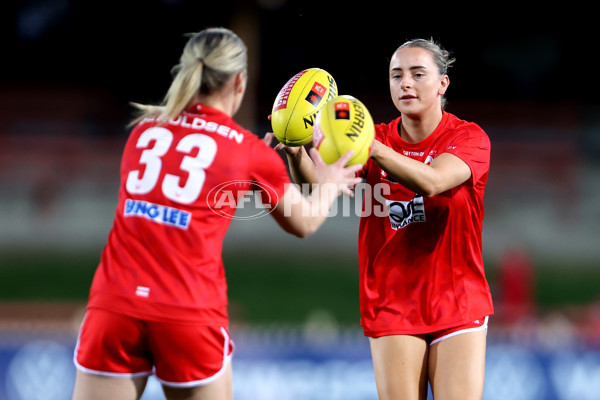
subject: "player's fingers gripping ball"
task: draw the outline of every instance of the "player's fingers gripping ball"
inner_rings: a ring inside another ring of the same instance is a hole
[[[333,163],[349,150],[354,150],[353,156],[346,165],[363,164],[368,160],[370,153],[370,148],[373,142],[375,130],[373,120],[368,110],[361,101],[351,96],[343,95],[334,98],[325,105],[319,112],[313,128],[313,144],[325,162],[329,164]]]
[[[335,80],[327,71],[317,68],[311,68],[302,71],[293,76],[280,90],[273,105],[271,116],[271,124],[274,135],[280,142],[288,146],[300,146],[308,143],[312,140],[313,126],[317,113],[326,103],[337,95],[337,86]]]

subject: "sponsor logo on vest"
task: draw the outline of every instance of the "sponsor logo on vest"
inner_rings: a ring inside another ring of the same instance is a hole
[[[390,223],[393,230],[401,229],[414,222],[425,222],[426,218],[425,214],[424,201],[422,196],[417,194],[411,201],[404,201],[386,200],[386,204],[388,208]]]
[[[191,221],[191,213],[187,211],[139,200],[126,199],[123,212],[125,217],[133,216],[145,218],[154,222],[175,227],[182,229],[187,229]]]

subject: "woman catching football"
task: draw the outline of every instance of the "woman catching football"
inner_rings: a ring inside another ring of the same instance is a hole
[[[481,400],[483,391],[488,317],[493,313],[491,294],[485,275],[482,254],[483,195],[488,175],[490,158],[490,141],[485,132],[476,124],[462,120],[444,110],[446,92],[449,85],[448,68],[453,62],[448,53],[433,41],[418,39],[405,43],[395,50],[389,65],[389,84],[392,101],[401,115],[389,123],[376,124],[370,159],[359,173],[370,186],[386,185],[385,200],[386,215],[367,209],[360,220],[358,243],[361,321],[364,332],[369,338],[378,394],[381,400],[426,400],[429,382],[435,400]],[[277,145],[286,151],[294,179],[299,183],[314,181],[314,165],[303,148],[293,148]],[[382,206],[372,191],[365,191],[364,207]]]

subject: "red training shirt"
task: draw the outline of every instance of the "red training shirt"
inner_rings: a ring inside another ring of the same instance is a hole
[[[375,337],[396,334],[422,334],[458,326],[493,313],[491,294],[485,275],[482,254],[482,223],[484,215],[483,197],[488,174],[490,158],[490,141],[484,131],[476,124],[460,120],[454,115],[444,112],[440,124],[430,136],[418,143],[406,143],[399,134],[401,116],[388,124],[376,125],[376,139],[403,155],[428,164],[442,153],[454,154],[469,165],[472,177],[459,186],[429,198],[423,197],[395,182],[372,160],[368,161],[362,172],[370,189],[365,191],[363,216],[360,221],[359,238],[359,258],[361,322],[365,335]]]
[[[162,321],[183,321],[228,326],[227,288],[221,254],[223,240],[235,210],[236,200],[250,189],[256,190],[255,182],[260,186],[263,204],[274,208],[290,182],[285,165],[277,153],[256,136],[236,124],[231,117],[216,109],[196,104],[177,118],[162,124],[153,118],[141,121],[132,131],[125,146],[122,158],[119,198],[114,221],[90,290],[89,307],[97,307],[143,319]]]

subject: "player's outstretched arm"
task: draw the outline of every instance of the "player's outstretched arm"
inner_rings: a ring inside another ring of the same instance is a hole
[[[280,143],[275,148],[276,150],[283,149],[285,152],[287,158],[291,176],[295,183],[300,184],[308,184],[312,185],[317,183],[315,166],[304,146],[297,147],[295,148],[284,145]]]
[[[287,146],[278,142],[274,149],[277,150],[283,150],[287,158],[291,176],[295,183],[299,185],[306,184],[316,184],[317,180],[315,176],[315,168],[314,163],[310,157],[304,146]],[[264,141],[269,145],[274,139],[274,134],[268,131],[265,136]]]
[[[448,153],[444,153],[440,155],[429,165],[423,163],[404,156],[396,152],[391,148],[377,141],[373,141],[370,157],[384,170],[393,178],[408,188],[426,197],[430,197],[437,194],[444,192],[461,184],[470,178],[471,174],[471,170],[467,164],[455,155]]]
[[[353,151],[349,151],[334,163],[329,165],[324,162],[316,149],[311,149],[309,157],[314,168],[314,176],[317,183],[313,185],[310,195],[304,197],[296,185],[291,185],[280,200],[272,214],[280,226],[286,231],[299,237],[305,237],[315,232],[324,222],[334,201],[342,194],[352,196],[352,187],[362,181],[355,174],[363,167],[359,163],[345,168],[345,164],[352,158]]]

